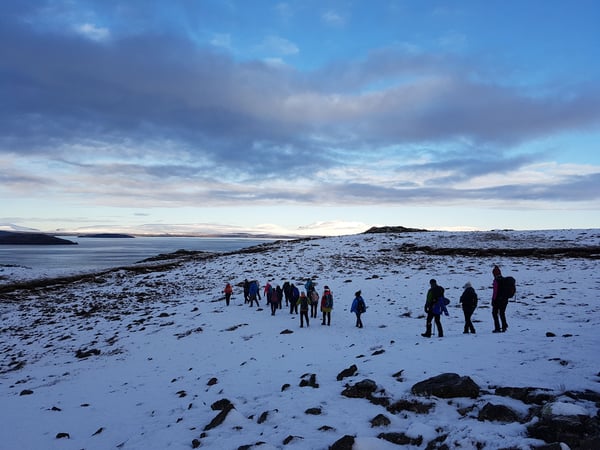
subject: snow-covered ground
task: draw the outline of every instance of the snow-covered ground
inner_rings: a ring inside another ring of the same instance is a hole
[[[424,251],[409,252],[407,245],[471,249],[585,247],[600,246],[600,230],[444,232],[358,235],[275,243],[262,252],[243,252],[189,261],[165,270],[116,271],[79,282],[0,294],[1,327],[0,332],[0,449],[186,449],[199,444],[200,448],[233,449],[253,445],[257,448],[326,449],[345,435],[354,436],[354,450],[398,448],[379,436],[383,433],[400,433],[414,441],[406,448],[436,448],[434,443],[460,449],[531,448],[544,442],[527,436],[527,427],[537,421],[530,404],[494,393],[497,387],[534,387],[558,395],[566,391],[600,391],[600,304],[598,300],[600,261],[594,258],[433,255]],[[282,285],[286,279],[300,286],[311,276],[321,293],[326,284],[332,289],[335,300],[331,326],[322,326],[319,318],[311,319],[310,327],[300,328],[299,317],[284,307],[272,316],[263,298],[258,309],[244,304],[241,285],[245,278]],[[423,398],[410,392],[414,384],[446,372],[470,377],[482,390],[477,398]],[[491,312],[491,269],[495,263],[517,279],[517,293],[507,307],[508,332],[493,335]],[[450,300],[450,317],[443,317],[445,337],[422,338],[425,325],[423,306],[430,278],[436,278]],[[345,388],[368,378],[377,384],[377,397],[385,397],[392,403],[403,400],[434,405],[427,414],[409,411],[393,412],[377,402],[341,395]],[[473,320],[478,334],[463,334],[463,317],[458,301],[466,281],[471,281],[481,299]],[[564,414],[598,416],[596,402],[560,395],[553,407]],[[509,406],[522,420],[509,422],[478,419],[486,403]],[[350,308],[354,292],[360,289],[368,306],[363,329],[356,328]],[[222,424],[208,426],[220,412],[210,406],[225,398],[233,405]],[[226,307],[221,292],[227,281],[235,285],[232,303]],[[338,381],[338,374],[356,364],[356,374]],[[373,427],[371,420],[383,414],[390,424]]]

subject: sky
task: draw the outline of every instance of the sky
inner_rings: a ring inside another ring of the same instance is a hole
[[[595,1],[316,1],[136,1],[6,0],[0,20],[0,225],[45,230],[213,230],[340,234],[362,231],[372,225],[397,225],[438,230],[592,228],[600,226],[600,27],[600,4]]]

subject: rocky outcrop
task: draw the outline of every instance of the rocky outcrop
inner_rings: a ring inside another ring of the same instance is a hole
[[[454,398],[459,397],[478,398],[480,390],[478,385],[469,377],[464,376],[462,377],[454,373],[445,373],[425,380],[414,385],[411,390],[412,394],[423,396],[435,396],[441,398]]]

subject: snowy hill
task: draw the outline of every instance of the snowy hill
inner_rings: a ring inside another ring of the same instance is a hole
[[[600,394],[598,273],[600,264],[593,251],[573,257],[555,253],[526,256],[474,256],[469,252],[439,253],[436,249],[596,248],[600,243],[600,230],[472,232],[384,233],[279,242],[220,256],[207,254],[158,267],[115,271],[66,283],[49,282],[17,289],[0,286],[2,323],[0,342],[1,447],[9,449],[161,449],[215,448],[364,449],[425,448],[534,448],[548,442],[566,441],[572,448],[599,438],[598,421]],[[310,276],[321,293],[327,284],[335,295],[331,326],[322,326],[320,314],[308,327],[300,328],[299,316],[284,306],[273,315],[262,298],[259,308],[245,305],[241,287],[245,278],[282,285],[286,279],[301,287]],[[517,293],[507,308],[508,332],[493,334],[490,302],[493,264],[517,279]],[[436,278],[450,299],[449,316],[442,318],[445,337],[422,338],[425,327],[424,302],[430,278]],[[417,384],[443,374],[458,374],[451,382],[468,380],[470,391],[449,398],[438,389],[433,396],[421,393]],[[471,281],[481,299],[473,318],[477,334],[463,334],[463,316],[458,301],[466,281]],[[364,328],[357,328],[350,306],[356,290],[361,290],[368,308],[363,316]],[[226,306],[221,293],[227,281],[235,285],[231,306]],[[554,426],[561,416],[578,432]]]

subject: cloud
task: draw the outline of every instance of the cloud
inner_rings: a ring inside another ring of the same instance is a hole
[[[323,22],[329,25],[335,26],[337,27],[345,25],[346,21],[346,19],[341,15],[335,11],[331,10],[324,12],[321,17]]]
[[[80,34],[92,40],[101,42],[107,40],[110,36],[110,32],[108,28],[103,27],[99,27],[93,24],[85,23],[75,27],[75,31]]]
[[[7,182],[3,190],[48,183],[72,194],[98,195],[104,204],[182,205],[290,202],[295,203],[360,204],[487,199],[551,199],[597,201],[597,175],[569,176],[536,185],[524,183],[466,186],[471,179],[519,173],[542,158],[542,154],[511,155],[509,150],[522,143],[575,130],[595,130],[600,122],[600,85],[548,86],[545,95],[533,94],[499,80],[481,77],[481,67],[454,55],[437,55],[391,47],[375,51],[362,59],[334,63],[313,71],[299,71],[288,65],[249,60],[238,61],[230,55],[169,33],[114,36],[99,43],[97,38],[110,35],[109,31],[89,24],[77,34],[35,32],[15,20],[0,28],[0,157],[41,158],[62,168],[63,172],[50,172],[42,180],[23,166],[0,166],[0,177]],[[278,57],[297,55],[300,50],[292,41],[273,35],[264,40],[263,46]],[[227,34],[212,41],[225,48],[230,41]]]
[[[286,39],[278,36],[271,35],[266,37],[263,42],[260,46],[263,51],[269,53],[273,53],[279,55],[287,56],[292,55],[299,53],[299,49],[297,45]]]

